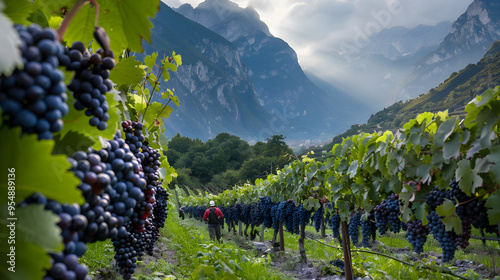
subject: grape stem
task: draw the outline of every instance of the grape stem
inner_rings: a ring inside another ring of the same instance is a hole
[[[388,255],[379,252],[363,250],[361,249],[351,249],[351,252],[358,252],[372,254],[379,255],[384,257],[389,258],[409,266],[415,267],[413,263],[407,262]],[[342,250],[342,248],[340,247],[333,246],[322,242],[312,237],[308,236],[305,237],[308,238],[323,245],[336,249]],[[452,271],[442,271],[442,273],[451,275],[462,279],[466,280],[469,279],[461,275],[453,273]],[[420,268],[429,269],[429,270],[433,270],[433,268],[429,266],[423,265],[425,266],[420,266]]]
[[[100,5],[98,4],[96,0],[89,0],[96,8],[95,25],[96,26],[98,26],[99,16],[100,9]]]
[[[96,0],[78,0],[73,6],[69,12],[66,15],[57,31],[58,36],[58,40],[62,43],[64,38],[65,33],[67,29],[74,17],[78,12],[85,4],[90,3],[94,4],[96,8],[96,12],[95,25],[96,27],[98,24],[98,22],[100,7]]]
[[[463,205],[473,201],[485,195],[493,192],[497,190],[498,186],[497,184],[494,189],[489,191],[487,191],[483,194],[475,197],[466,201],[459,203],[459,205]]]
[[[146,104],[146,107],[142,116],[142,118],[141,122],[143,122],[147,111],[150,105],[151,100],[154,94],[157,84],[159,84],[159,77],[161,77],[163,71],[163,67],[162,66],[159,70],[157,77],[156,75],[156,80],[152,90],[150,94],[149,98]]]
[[[58,40],[62,43],[63,41],[64,35],[69,25],[74,17],[77,13],[85,4],[89,2],[89,0],[78,0],[73,6],[69,12],[67,13],[62,22],[60,27],[58,28],[57,32],[58,36]]]

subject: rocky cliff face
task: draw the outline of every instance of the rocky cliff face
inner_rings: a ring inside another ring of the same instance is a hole
[[[342,94],[338,92],[332,93],[333,97],[328,95],[309,80],[300,67],[295,51],[284,41],[271,35],[266,25],[261,21],[256,11],[251,8],[242,8],[228,0],[207,0],[195,8],[187,4],[179,7],[176,11],[217,33],[235,45],[243,63],[248,70],[249,77],[254,85],[259,103],[270,113],[278,116],[278,127],[286,128],[286,135],[299,135],[304,138],[316,138],[321,135],[331,135],[342,131],[352,120],[352,116],[357,113],[356,107],[347,108],[332,100],[337,99],[342,99]]]
[[[453,24],[450,32],[437,49],[415,64],[409,74],[396,90],[395,94],[400,99],[406,99],[414,97],[426,92],[446,79],[450,74],[463,68],[470,63],[475,63],[481,59],[492,43],[500,39],[500,2],[496,0],[475,0],[468,8],[466,12],[459,17]]]
[[[219,132],[228,132],[249,140],[263,140],[260,131],[269,127],[268,120],[272,117],[260,105],[256,99],[254,87],[248,76],[247,71],[242,63],[237,49],[228,41],[207,29],[175,12],[166,5],[162,4],[160,11],[153,20],[152,45],[145,44],[144,49],[149,54],[155,51],[159,51],[159,57],[168,56],[174,51],[181,54],[183,58],[183,64],[164,86],[174,89],[180,100],[180,108],[175,108],[170,118],[166,122],[167,134],[170,138],[177,133],[187,136],[204,140],[215,137]]]

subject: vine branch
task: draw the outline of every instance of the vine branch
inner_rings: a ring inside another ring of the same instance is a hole
[[[379,252],[363,250],[361,249],[351,249],[352,252],[358,252],[371,254],[378,255],[388,258],[392,259],[401,263],[414,267],[414,264],[409,262],[404,261],[388,255]],[[333,246],[322,242],[312,237],[307,236],[306,238],[308,238],[323,245],[336,249],[342,250],[342,248],[340,247]],[[464,276],[457,274],[451,271],[443,271],[440,273],[448,274],[457,277],[461,279],[467,280],[468,278],[464,277]],[[433,270],[432,267],[424,265],[419,267],[430,270]]]
[[[58,40],[62,43],[63,41],[64,35],[69,25],[74,17],[81,8],[91,0],[78,0],[73,6],[69,12],[67,13],[62,22],[60,27],[58,28],[57,32],[58,36]]]

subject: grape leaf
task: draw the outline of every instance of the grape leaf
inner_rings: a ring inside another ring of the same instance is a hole
[[[34,6],[27,0],[3,0],[6,7],[2,12],[11,19],[15,23],[26,25],[30,23],[27,19],[32,12]]]
[[[15,244],[10,245],[15,247],[15,272],[5,271],[8,266],[2,265],[0,271],[0,275],[1,279],[17,280],[30,279],[42,279],[45,274],[44,269],[50,269],[50,257],[47,252],[59,253],[63,248],[61,230],[56,224],[59,220],[59,217],[51,212],[43,210],[43,205],[31,205],[24,207],[18,207],[16,210],[16,216],[17,220],[13,221],[7,220],[7,204],[1,204],[0,226],[5,229],[11,222],[15,222]],[[10,246],[0,246],[0,253],[3,257],[10,253]]]
[[[443,146],[446,139],[451,135],[454,130],[457,119],[455,118],[450,118],[441,124],[437,130],[437,131],[434,136],[434,142],[437,147],[439,147]]]
[[[5,74],[9,75],[16,67],[20,67],[23,65],[20,51],[18,47],[21,43],[20,39],[17,32],[12,28],[12,24],[8,17],[1,13],[0,14],[0,30],[3,30],[0,34],[0,74]],[[3,10],[4,5],[0,0],[0,10]]]
[[[61,135],[54,136],[55,144],[53,152],[55,154],[65,154],[69,156],[73,155],[76,151],[85,151],[95,143],[96,139],[86,136],[76,131],[70,130],[61,140]]]
[[[487,211],[490,225],[495,225],[499,223],[500,221],[500,207],[499,209],[500,201],[500,190],[498,189],[490,195],[485,205],[488,209]]]
[[[445,200],[442,205],[437,206],[436,208],[436,212],[437,212],[439,216],[446,216],[440,220],[444,223],[446,230],[447,231],[452,231],[452,230],[457,234],[461,234],[462,232],[462,223],[460,219],[456,213],[456,209],[455,206],[451,200],[445,199]]]
[[[165,134],[161,133],[163,134],[160,134],[159,139],[159,143],[160,141],[161,148],[163,151],[167,151],[168,149],[168,142],[169,144],[168,138]]]
[[[483,181],[482,177],[480,176],[471,168],[470,161],[465,158],[458,163],[458,167],[455,173],[456,179],[459,180],[459,185],[462,191],[463,191],[469,196],[474,193],[476,188],[482,185]]]
[[[349,177],[352,178],[356,175],[358,166],[358,161],[356,160],[354,161],[353,161],[349,167],[348,171],[347,169],[347,174],[349,174]]]
[[[32,1],[34,6],[33,9],[35,10],[39,9],[46,17],[49,17],[55,14],[61,14],[62,10],[68,10],[78,1],[76,0],[36,0]]]
[[[490,170],[489,172],[491,179],[497,183],[500,183],[500,145],[495,146],[491,148],[491,153],[485,157],[492,163],[494,164],[490,165]]]
[[[124,50],[128,48],[134,52],[144,52],[141,43],[143,38],[151,44],[151,30],[154,26],[149,19],[154,17],[160,6],[160,0],[151,0],[146,2],[134,0],[102,0],[98,1],[100,6],[99,25],[105,29],[110,38],[111,45],[111,49],[115,54],[119,54]],[[71,45],[74,41],[81,41],[87,44],[92,40],[95,27],[95,8],[91,8],[90,5],[85,5],[75,16],[68,28],[64,39]],[[97,43],[94,42],[93,48],[98,49]]]
[[[432,175],[431,177],[430,173],[432,166],[432,164],[423,164],[419,166],[418,165],[416,172],[416,176],[420,178],[421,178],[422,182],[425,183],[429,183],[432,179]]]
[[[76,131],[94,141],[95,143],[92,147],[97,150],[101,149],[102,146],[99,140],[99,136],[106,139],[113,139],[117,129],[119,129],[119,115],[117,111],[117,108],[119,104],[114,97],[115,92],[108,92],[106,95],[106,99],[108,103],[109,107],[108,113],[110,117],[107,123],[108,125],[106,129],[102,131],[95,127],[89,125],[89,117],[85,115],[84,111],[78,111],[73,106],[74,100],[71,94],[68,98],[68,104],[70,107],[69,113],[61,119],[64,121],[64,127],[60,133],[60,137],[63,138],[71,131]]]
[[[147,73],[151,73],[152,72],[155,65],[156,65],[156,61],[158,54],[159,53],[155,52],[150,55],[145,57],[144,62],[144,63],[147,67]]]
[[[138,67],[141,63],[135,60],[135,56],[131,56],[121,60],[117,63],[115,67],[110,73],[110,79],[115,83],[119,85],[136,85],[141,83],[144,76],[144,70]]]
[[[165,158],[161,163],[159,171],[160,175],[160,179],[161,178],[168,183],[170,183],[171,182],[173,178],[177,176],[176,170],[169,164],[167,159]]]
[[[0,148],[1,159],[0,162],[0,168],[1,178],[7,178],[8,169],[14,168],[16,192],[15,201],[18,202],[23,200],[35,192],[40,192],[48,198],[56,200],[62,203],[85,203],[81,193],[77,186],[80,182],[78,178],[74,176],[73,172],[68,171],[71,167],[65,155],[52,155],[54,144],[54,140],[46,140],[38,141],[36,135],[30,135],[26,134],[20,137],[21,132],[19,128],[11,129],[2,128],[0,132],[4,140]],[[1,189],[7,189],[8,180],[2,180],[0,183]],[[0,203],[5,203],[7,200],[7,196],[1,195]]]
[[[449,140],[444,143],[443,150],[443,157],[444,159],[457,158],[459,154],[460,148],[460,133],[453,133]]]

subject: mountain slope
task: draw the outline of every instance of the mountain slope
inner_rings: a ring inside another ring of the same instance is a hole
[[[500,40],[500,2],[496,0],[475,0],[468,8],[466,12],[459,17],[453,24],[451,31],[437,49],[419,62],[415,64],[411,72],[396,89],[395,94],[397,98],[404,100],[418,95],[425,92],[430,88],[434,87],[455,71],[460,70],[468,64],[478,62],[494,41]]]
[[[149,54],[155,51],[159,51],[159,57],[170,56],[173,50],[181,54],[183,58],[183,64],[164,86],[174,89],[180,100],[180,108],[175,108],[170,118],[166,122],[167,134],[170,138],[177,133],[194,138],[207,139],[213,137],[222,131],[238,135],[245,139],[250,140],[259,139],[259,131],[269,126],[268,121],[271,117],[256,100],[254,88],[241,61],[238,53],[234,45],[215,33],[173,11],[170,7],[162,3],[161,8],[152,21],[154,25],[152,33],[152,45],[144,44],[145,52]]]
[[[380,54],[392,60],[424,51],[428,53],[436,49],[450,31],[452,23],[448,21],[444,21],[434,26],[420,25],[413,28],[408,28],[400,26],[382,30],[381,32],[373,34],[370,38],[367,46],[361,49],[360,55]]]
[[[237,48],[241,58],[249,72],[249,76],[254,84],[260,104],[269,112],[279,115],[279,126],[283,127],[288,126],[287,133],[296,134],[303,138],[317,138],[321,135],[327,136],[343,130],[351,121],[356,107],[347,108],[333,101],[331,97],[311,82],[301,69],[295,51],[284,41],[271,35],[266,25],[261,21],[256,11],[251,8],[242,8],[228,0],[207,0],[194,8],[188,4],[181,5],[176,11],[201,24],[232,42]],[[342,99],[343,95],[339,92],[335,92],[333,97]],[[291,121],[295,122],[294,126],[287,125]]]
[[[415,63],[424,58],[432,51],[436,49],[450,31],[451,22],[442,22],[434,26],[420,25],[410,29],[400,26],[380,31],[371,35],[365,46],[358,48],[352,45],[345,48],[344,52],[319,51],[315,53],[313,60],[309,61],[308,72],[318,73],[322,74],[322,79],[357,97],[369,107],[368,112],[374,112],[395,102],[394,97],[391,93],[394,89],[408,74]],[[323,71],[328,67],[333,69],[328,72]]]
[[[354,125],[342,134],[336,136],[330,143],[320,147],[310,149],[320,156],[323,150],[331,150],[334,144],[341,143],[344,138],[364,132],[371,133],[374,131],[396,130],[409,120],[414,118],[419,114],[425,112],[435,112],[448,110],[450,115],[462,115],[466,113],[463,110],[465,105],[477,95],[481,94],[488,89],[500,85],[500,40],[492,44],[492,45],[481,60],[476,64],[471,64],[466,67],[457,73],[453,74],[437,87],[420,97],[403,102],[398,102],[372,115],[366,124]]]
[[[457,73],[454,73],[436,88],[432,89],[426,94],[406,102],[399,102],[373,115],[368,121],[369,126],[376,125],[385,129],[394,129],[420,113],[427,111],[433,112],[449,110],[450,114],[461,114],[465,105],[477,95],[482,93],[489,88],[500,85],[500,41],[496,41],[489,49],[481,60],[476,64],[470,64]]]

